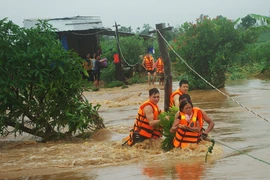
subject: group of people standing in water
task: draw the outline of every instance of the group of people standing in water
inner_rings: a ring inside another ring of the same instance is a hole
[[[201,109],[193,106],[190,96],[188,94],[188,89],[189,85],[187,80],[181,80],[179,84],[179,88],[171,94],[170,99],[170,106],[173,107],[174,106],[179,108],[179,111],[175,115],[174,121],[170,131],[174,135],[173,144],[175,148],[187,148],[191,145],[197,145],[201,140],[205,140],[214,127],[214,123],[207,113]],[[158,106],[158,103],[160,98],[160,94],[158,88],[153,88],[149,90],[149,99],[140,106],[137,116],[135,120],[133,128],[130,133],[126,140],[125,144],[131,146],[146,139],[156,139],[162,137],[162,130],[158,125],[160,121],[158,117],[161,112]],[[203,127],[205,121],[208,125],[205,130]]]
[[[152,84],[153,86],[156,80],[156,76],[160,77],[159,78],[159,85],[163,85],[164,83],[164,63],[160,55],[155,62],[154,58],[148,51],[144,57],[143,56],[142,66],[144,67],[147,72],[148,80],[148,84],[150,85]]]

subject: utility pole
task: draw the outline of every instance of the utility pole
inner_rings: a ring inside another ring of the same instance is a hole
[[[118,31],[118,26],[121,26],[116,24],[118,23],[115,22],[115,37],[117,42],[117,46],[119,59],[119,63],[115,63],[115,64],[116,80],[121,81],[125,83],[127,83],[126,81],[122,67],[121,58],[121,54],[119,42]]]
[[[165,23],[160,23],[162,24],[156,24],[157,36],[158,40],[159,48],[164,64],[164,110],[167,111],[169,110],[170,102],[170,97],[172,93],[172,82],[171,65],[171,61],[168,53],[166,44],[162,36],[164,37],[164,32],[172,29],[172,27],[169,27],[165,28]]]

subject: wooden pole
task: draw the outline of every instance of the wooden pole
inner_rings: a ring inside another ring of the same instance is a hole
[[[156,24],[157,34],[158,41],[160,53],[161,53],[161,56],[164,62],[164,110],[167,111],[169,110],[170,104],[170,97],[172,93],[172,82],[171,65],[171,61],[168,53],[166,44],[162,36],[164,37],[164,31],[169,29],[167,28],[165,28],[165,24],[163,23],[159,24]]]
[[[117,63],[115,64],[116,78],[119,81],[121,81],[126,83],[126,81],[123,70],[122,71],[121,55],[120,47],[119,43],[118,28],[119,24],[118,26],[116,22],[115,23],[116,33],[115,37],[116,35],[117,46],[119,57],[119,63]]]

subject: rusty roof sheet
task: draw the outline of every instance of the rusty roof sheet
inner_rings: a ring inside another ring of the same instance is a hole
[[[73,17],[58,18],[48,19],[25,19],[23,23],[25,28],[35,28],[39,20],[45,20],[55,28],[56,28],[56,31],[77,31],[93,29],[102,29],[104,28],[100,17],[98,16],[77,16]]]

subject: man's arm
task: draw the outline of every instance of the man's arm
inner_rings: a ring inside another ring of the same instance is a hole
[[[179,110],[175,115],[175,119],[172,126],[170,130],[171,133],[175,133],[177,130],[179,126],[179,121],[180,121],[178,117],[179,117]]]
[[[204,121],[206,121],[208,124],[208,126],[204,133],[207,134],[213,129],[215,124],[214,123],[210,117],[208,116],[206,112],[202,110],[202,113]]]
[[[145,59],[143,59],[142,64],[142,65],[146,70],[145,63]]]
[[[178,94],[176,94],[173,99],[174,99],[174,106],[178,108],[179,108],[180,103],[179,105],[179,99],[180,95]]]
[[[159,120],[155,120],[154,117],[154,113],[152,107],[149,105],[148,105],[144,107],[144,110],[145,114],[150,126],[154,127],[161,121]]]

